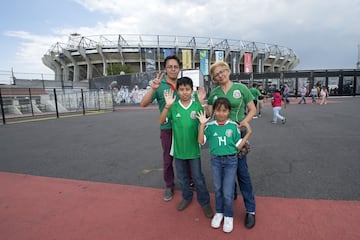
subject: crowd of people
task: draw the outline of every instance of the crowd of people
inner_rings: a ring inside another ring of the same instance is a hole
[[[210,224],[211,228],[218,228],[222,225],[222,230],[227,233],[232,232],[234,225],[234,215],[233,202],[237,197],[238,186],[242,196],[246,213],[244,217],[244,226],[249,229],[255,226],[256,203],[247,161],[247,154],[250,150],[249,140],[253,131],[250,125],[252,120],[262,116],[264,104],[269,97],[262,85],[254,84],[250,89],[242,83],[236,83],[230,80],[231,71],[229,65],[221,60],[212,64],[209,71],[211,80],[218,86],[211,90],[208,96],[203,88],[198,88],[195,92],[192,79],[185,77],[178,78],[181,64],[179,59],[175,56],[168,56],[164,61],[164,72],[158,73],[156,78],[152,80],[149,90],[143,96],[140,102],[141,107],[145,107],[154,101],[157,101],[159,109],[160,138],[163,151],[163,177],[165,184],[163,200],[170,201],[175,193],[175,180],[179,183],[182,194],[182,199],[177,205],[177,211],[184,211],[191,203],[194,197],[193,188],[196,192],[197,200],[207,218],[211,218]],[[209,143],[210,159],[215,197],[215,210],[211,206],[209,193],[201,166],[201,144]],[[287,119],[279,113],[289,102],[289,87],[285,84],[282,89],[277,89],[270,98],[273,111],[272,123],[276,123],[279,119],[284,125]],[[327,93],[319,92],[319,96],[325,96],[322,100],[322,104],[326,104]],[[306,102],[306,91],[300,90],[302,96],[300,101]]]

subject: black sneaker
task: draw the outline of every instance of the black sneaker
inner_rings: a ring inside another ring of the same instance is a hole
[[[191,202],[192,201],[188,201],[183,199],[178,205],[177,208],[178,211],[183,211]]]
[[[282,124],[285,124],[286,123],[286,119],[285,116],[282,120]]]
[[[255,214],[248,213],[246,214],[245,223],[245,227],[249,229],[253,228],[255,224]]]
[[[208,205],[203,206],[203,210],[206,217],[208,218],[212,218],[214,215],[214,213],[210,204],[206,204]]]

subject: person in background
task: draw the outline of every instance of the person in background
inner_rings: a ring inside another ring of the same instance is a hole
[[[300,89],[301,98],[299,102],[298,101],[298,105],[299,103],[300,105],[303,100],[304,104],[306,104],[306,98],[307,90],[305,86],[302,86]]]
[[[283,98],[280,93],[280,90],[276,90],[273,95],[272,99],[273,115],[273,119],[272,123],[275,124],[276,124],[278,119],[280,119],[284,125],[286,123],[286,119],[284,116],[280,115],[280,111],[282,108],[282,104],[284,101],[284,108],[286,108],[286,102]]]
[[[289,93],[290,89],[289,90],[288,84],[285,84],[284,86],[283,95],[287,104],[291,103],[290,102],[288,98],[289,97]]]
[[[257,87],[257,84],[255,83],[254,82],[252,88],[249,89],[251,93],[253,96],[253,101],[256,108],[257,108],[258,99],[261,94]],[[256,114],[253,118],[257,118]]]
[[[260,92],[260,94],[258,98],[258,109],[257,107],[258,111],[258,117],[262,117],[262,110],[264,106],[264,102],[265,102],[267,96],[267,92],[264,90],[262,85],[258,85],[258,89]]]
[[[312,99],[312,103],[316,103],[316,99],[318,96],[318,91],[316,85],[314,85],[310,92],[310,95]]]
[[[320,105],[327,104],[328,91],[327,90],[326,86],[323,86],[320,92],[320,94],[321,100]]]
[[[189,165],[195,185],[197,200],[201,206],[206,217],[211,219],[213,216],[213,211],[210,204],[210,198],[203,173],[201,169],[200,150],[200,146],[198,143],[198,137],[199,121],[196,116],[199,111],[203,111],[203,107],[201,106],[200,102],[192,99],[193,87],[193,81],[188,77],[183,77],[179,79],[178,78],[176,88],[180,100],[176,101],[173,89],[164,90],[164,98],[166,102],[164,108],[159,117],[159,123],[162,124],[166,121],[171,121],[173,129],[173,154],[175,162],[176,174],[181,186],[182,194],[182,199],[177,208],[178,211],[183,211],[192,201],[194,195],[189,185],[190,179],[187,170]]]

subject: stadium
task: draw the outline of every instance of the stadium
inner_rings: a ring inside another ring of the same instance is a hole
[[[188,36],[154,35],[125,34],[113,35],[82,36],[79,34],[75,33],[70,35],[67,43],[57,43],[53,45],[43,57],[42,60],[45,65],[54,71],[55,75],[55,80],[77,82],[96,78],[109,76],[108,72],[113,64],[124,64],[128,66],[135,72],[147,72],[161,70],[162,62],[167,55],[176,54],[182,61],[183,65],[183,69],[200,69],[203,75],[208,75],[208,69],[211,64],[219,59],[228,62],[231,67],[234,74],[255,72],[259,73],[288,71],[293,69],[299,64],[300,60],[293,50],[289,48],[272,44],[238,40],[212,38]]]

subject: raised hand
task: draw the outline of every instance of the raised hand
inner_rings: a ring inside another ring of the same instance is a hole
[[[206,92],[204,87],[199,87],[197,91],[197,95],[200,102],[203,103],[206,96]]]
[[[208,122],[210,119],[210,117],[207,118],[205,112],[201,110],[201,112],[200,110],[197,114],[197,118],[199,119],[200,124],[204,124]]]
[[[170,107],[174,102],[175,102],[176,98],[174,95],[174,91],[171,89],[167,89],[169,90],[164,90],[164,97],[166,102],[166,106]]]
[[[151,80],[151,84],[150,85],[152,89],[157,90],[155,89],[159,88],[161,81],[161,80],[163,77],[164,73],[160,72],[158,74],[157,72],[157,77],[155,79]]]

